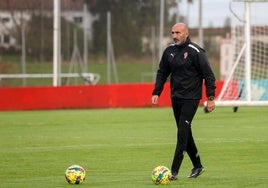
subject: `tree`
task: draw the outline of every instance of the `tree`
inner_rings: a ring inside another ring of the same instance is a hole
[[[185,0],[187,4],[186,10],[186,15],[182,15],[180,11],[178,9],[184,4],[179,4],[183,1],[181,0],[171,0],[167,3],[168,5],[168,9],[169,7],[171,11],[172,9],[171,15],[170,13],[169,17],[170,15],[169,20],[173,25],[176,22],[183,22],[187,24],[189,24],[190,5],[193,4],[193,0]]]
[[[98,53],[105,53],[106,49],[106,33],[107,13],[109,10],[111,14],[112,30],[112,42],[113,40],[115,54],[126,55],[131,55],[136,57],[141,55],[142,37],[151,26],[158,24],[157,20],[159,20],[159,1],[153,0],[96,0],[95,6],[91,6],[90,10],[93,14],[98,15],[98,18],[93,25],[93,33],[94,37],[93,42],[93,52]],[[94,1],[90,1],[91,3]]]
[[[230,17],[226,17],[224,24],[224,28],[226,33],[230,33],[231,31],[231,18]]]
[[[39,14],[33,14],[27,25],[29,29],[26,32],[27,54],[27,56],[39,61],[44,61],[43,60],[47,61],[52,59],[53,55],[53,36],[53,22],[53,17]],[[69,54],[73,47],[73,37],[74,29],[78,30],[77,31],[77,37],[79,49],[82,49],[83,39],[82,29],[77,26],[73,23],[68,22],[63,18],[61,18],[61,50],[62,60],[69,60],[68,54]],[[41,28],[41,22],[45,26]],[[42,45],[42,40],[45,41]],[[69,36],[68,33],[66,33],[69,32]],[[66,44],[69,43],[69,45]]]

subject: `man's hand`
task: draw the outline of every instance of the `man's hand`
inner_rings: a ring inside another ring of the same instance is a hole
[[[152,98],[152,104],[154,105],[158,104],[158,100],[159,96],[157,95],[153,95]]]
[[[215,108],[215,101],[213,100],[207,100],[207,107],[206,107],[208,112],[212,112]]]

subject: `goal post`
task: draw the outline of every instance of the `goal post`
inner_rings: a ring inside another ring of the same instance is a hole
[[[216,99],[216,105],[221,106],[268,106],[268,18],[267,14],[264,14],[258,11],[264,9],[268,10],[268,0],[230,0],[230,10],[233,14],[231,33],[231,42],[233,51],[232,54],[232,65],[225,78],[223,86],[219,95]],[[235,6],[241,8],[238,10]],[[241,10],[244,5],[244,8]]]

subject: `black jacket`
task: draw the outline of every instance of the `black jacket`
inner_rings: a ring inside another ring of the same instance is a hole
[[[156,78],[155,87],[153,91],[153,95],[159,95],[160,97],[164,85],[169,75],[170,75],[170,79],[171,95],[172,100],[181,99],[202,99],[202,86],[203,80],[205,81],[206,91],[206,97],[215,96],[215,77],[212,71],[207,58],[205,52],[202,48],[195,44],[191,42],[189,37],[186,42],[180,46],[173,44],[167,47],[163,53],[158,69]]]

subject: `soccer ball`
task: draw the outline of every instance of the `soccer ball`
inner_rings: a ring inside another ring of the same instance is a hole
[[[85,172],[84,168],[78,165],[73,165],[71,166],[66,169],[65,176],[66,179],[69,184],[82,184],[84,182],[86,173]]]
[[[169,183],[171,176],[171,172],[167,167],[163,166],[159,166],[155,167],[152,171],[151,176],[153,182],[158,185],[159,184],[163,185],[167,185]]]

